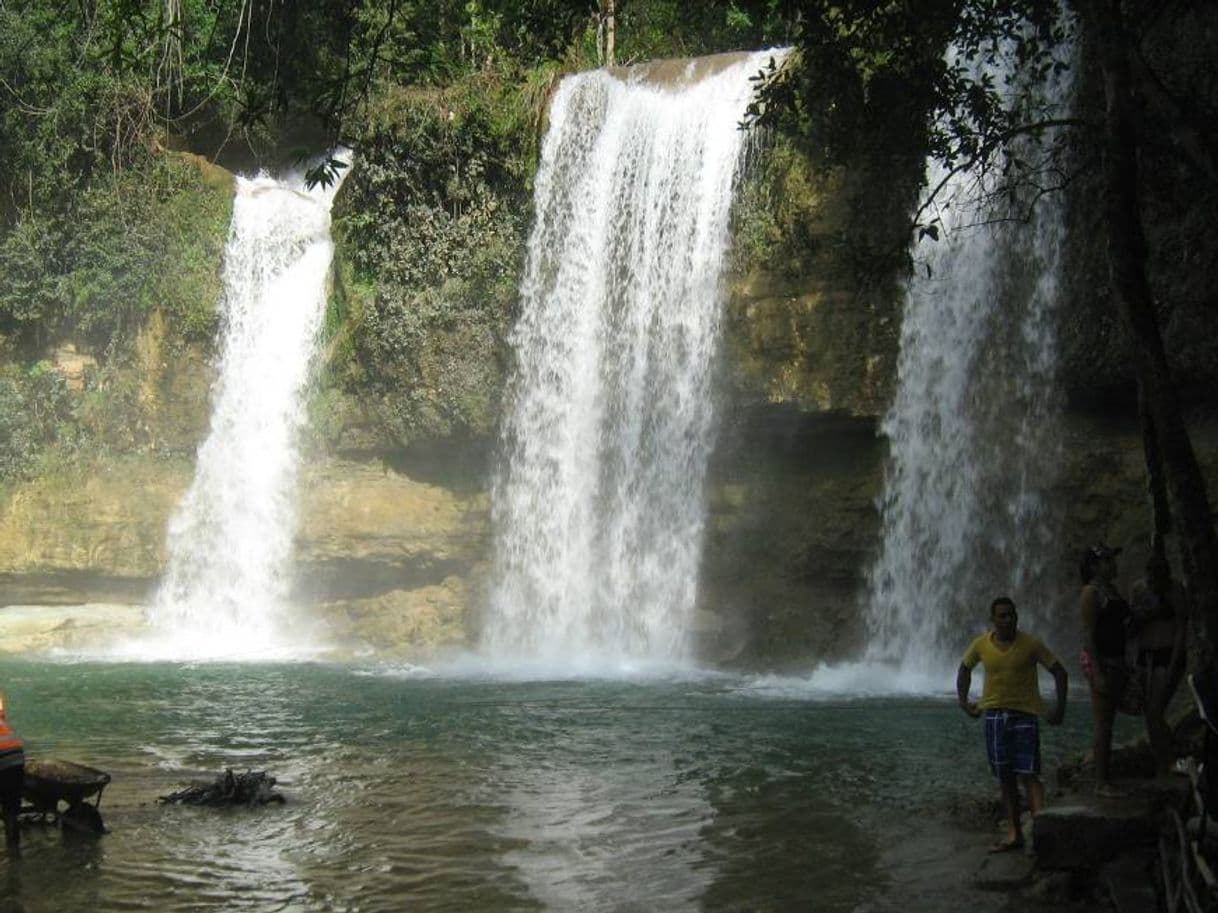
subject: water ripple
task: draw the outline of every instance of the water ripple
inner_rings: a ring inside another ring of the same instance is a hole
[[[977,728],[944,700],[802,700],[749,694],[746,681],[514,683],[370,676],[334,666],[222,667],[53,665],[0,660],[13,718],[33,757],[69,757],[111,772],[101,808],[111,832],[99,841],[72,841],[53,828],[30,828],[24,862],[14,867],[0,854],[0,885],[24,913],[151,910],[169,913],[272,911],[388,913],[566,911],[812,909],[822,913],[851,910],[876,889],[881,837],[892,821],[925,814],[956,796],[990,788]],[[267,769],[279,779],[287,804],[260,809],[208,809],[158,805],[156,798],[227,767]],[[1076,725],[1046,733],[1045,761],[1086,740]]]

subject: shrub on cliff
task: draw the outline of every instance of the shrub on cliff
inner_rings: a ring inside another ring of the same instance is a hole
[[[33,473],[39,460],[54,448],[65,453],[73,452],[76,440],[72,401],[64,380],[47,362],[39,361],[26,370],[10,369],[0,377],[0,481],[17,478]]]
[[[352,355],[358,362],[358,377],[348,372],[400,444],[421,438],[487,434],[493,429],[503,358],[500,347],[511,314],[529,215],[529,184],[535,153],[538,114],[553,68],[541,68],[519,83],[496,71],[481,71],[445,89],[391,87],[374,100],[372,112],[358,139],[360,159],[343,199],[336,228],[356,286],[351,309]]]
[[[165,159],[139,173],[129,173],[83,189],[63,206],[21,210],[10,230],[0,235],[0,273],[8,278],[0,287],[0,330],[31,355],[53,340],[68,337],[101,353],[136,327],[153,308],[168,309],[187,334],[209,336],[213,332],[220,256],[227,227],[230,195],[208,191],[191,167]]]

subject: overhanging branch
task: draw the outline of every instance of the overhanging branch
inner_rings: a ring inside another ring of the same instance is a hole
[[[1089,125],[1087,121],[1074,118],[1057,118],[1021,125],[1001,132],[986,140],[975,154],[950,168],[940,181],[925,198],[914,214],[911,228],[915,228],[921,224],[923,216],[929,208],[936,204],[939,196],[947,185],[959,174],[973,170],[978,164],[988,161],[996,151],[1006,145],[1019,136],[1035,134],[1045,130]]]

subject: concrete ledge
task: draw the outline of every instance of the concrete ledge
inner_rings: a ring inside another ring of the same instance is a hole
[[[1076,870],[1097,868],[1134,848],[1154,846],[1157,840],[1160,803],[1149,796],[1141,795],[1118,800],[1106,800],[1089,797],[1075,797],[1071,804],[1044,809],[1033,821],[1032,834],[1038,865],[1044,869]]]

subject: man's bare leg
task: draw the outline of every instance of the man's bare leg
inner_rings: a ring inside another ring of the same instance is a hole
[[[1116,710],[1115,698],[1108,692],[1097,693],[1093,691],[1091,700],[1093,713],[1094,732],[1093,739],[1093,755],[1096,785],[1096,795],[1105,798],[1120,798],[1126,794],[1115,788],[1110,781],[1109,763]]]
[[[1017,849],[1023,845],[1023,839],[1020,824],[1020,805],[1017,776],[1013,773],[1004,775],[999,777],[1003,803],[1007,816],[1007,837],[990,847],[990,852],[1000,852],[1006,850]]]
[[[1171,770],[1175,760],[1175,748],[1173,735],[1165,717],[1167,704],[1170,698],[1174,683],[1170,681],[1168,668],[1154,667],[1148,671],[1144,713],[1148,737],[1155,760],[1157,776],[1166,776]]]
[[[1038,775],[1023,775],[1022,780],[1028,800],[1029,813],[1034,816],[1040,812],[1044,806],[1044,789],[1043,784]]]

